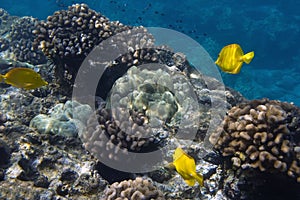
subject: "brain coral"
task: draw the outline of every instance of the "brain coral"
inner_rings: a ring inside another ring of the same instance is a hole
[[[101,199],[106,200],[120,200],[124,199],[139,200],[161,200],[165,199],[162,192],[155,187],[149,179],[145,179],[140,177],[138,177],[134,180],[126,180],[121,182],[117,182],[113,183],[110,187],[105,190],[105,196]]]
[[[240,168],[256,168],[262,171],[287,173],[287,175],[294,178],[300,183],[300,129],[299,125],[300,121],[300,109],[291,104],[277,101],[273,101],[266,99],[261,100],[255,100],[233,107],[228,113],[223,122],[223,130],[220,135],[212,135],[209,140],[216,145],[214,146],[221,151],[224,156],[230,156],[233,166]]]

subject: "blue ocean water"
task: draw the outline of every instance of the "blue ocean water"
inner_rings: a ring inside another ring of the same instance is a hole
[[[74,3],[86,3],[91,8],[103,14],[112,20],[118,20],[125,24],[132,25],[142,25],[148,27],[160,27],[169,28],[186,34],[194,39],[204,47],[214,60],[216,59],[221,48],[226,45],[232,43],[236,43],[240,44],[245,52],[251,51],[255,51],[255,57],[249,65],[244,65],[240,74],[234,75],[221,73],[225,85],[229,86],[239,91],[246,97],[250,99],[261,98],[265,97],[278,100],[292,102],[300,107],[300,51],[299,47],[300,41],[300,1],[284,0],[277,1],[271,0],[260,1],[256,0],[247,0],[240,2],[232,0],[213,0],[209,1],[199,0],[194,0],[176,1],[172,0],[156,1],[151,0],[137,1],[129,0],[125,1],[121,0],[88,0],[84,1],[64,0],[48,0],[44,1],[30,0],[12,0],[8,1],[0,0],[0,6],[8,11],[11,15],[24,16],[32,16],[41,19],[46,19],[47,15],[52,15],[54,11],[58,10],[65,9]]]

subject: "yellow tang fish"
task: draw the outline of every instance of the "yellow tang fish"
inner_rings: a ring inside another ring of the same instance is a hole
[[[40,74],[39,74],[33,70],[28,68],[13,68],[4,75],[1,75],[0,73],[0,82],[4,82],[18,88],[23,88],[27,90],[39,88],[40,87],[48,84],[46,81],[41,78]]]
[[[236,44],[231,44],[224,47],[223,48],[219,54],[218,58],[215,63],[216,64],[222,69],[222,71],[233,74],[235,74],[239,73],[243,63],[244,62],[247,64],[249,64],[253,58],[254,56],[254,51],[253,51],[246,54],[245,55],[240,45]]]
[[[181,149],[179,146],[175,151],[173,155],[173,163],[170,164],[174,166],[175,166],[176,171],[179,173],[186,183],[190,186],[194,186],[196,181],[198,182],[200,186],[203,186],[204,184],[203,180],[203,176],[197,173],[196,170],[195,160]]]

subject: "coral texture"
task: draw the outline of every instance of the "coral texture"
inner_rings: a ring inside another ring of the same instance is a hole
[[[230,156],[234,167],[243,168],[256,168],[262,171],[272,172],[276,173],[281,172],[286,173],[287,175],[296,179],[300,183],[300,130],[299,126],[300,118],[300,110],[292,104],[264,99],[262,100],[255,100],[233,107],[228,113],[223,122],[223,129],[224,129],[219,138],[218,135],[212,135],[209,140],[213,143],[217,140],[215,147],[221,151],[224,156]]]
[[[92,112],[91,108],[87,105],[83,105],[75,101],[67,101],[65,104],[61,103],[53,107],[49,112],[50,116],[44,114],[40,114],[34,117],[30,122],[30,127],[36,128],[40,133],[44,133],[49,134],[47,133],[55,134],[68,137],[77,136],[78,132],[82,132],[85,125],[88,119]]]
[[[3,51],[7,50],[9,47],[9,41],[7,39],[1,38],[0,39],[0,52]]]
[[[85,4],[74,4],[66,10],[56,11],[53,15],[48,17],[46,22],[44,21],[40,22],[34,32],[37,36],[36,42],[41,50],[48,56],[55,59],[58,55],[62,59],[74,58],[75,57],[86,56],[92,49],[96,45],[113,34],[118,27],[123,27],[122,23],[110,22],[109,19],[97,12],[91,9]]]
[[[118,32],[129,28],[118,22],[112,22],[104,16],[91,9],[85,4],[74,4],[66,10],[56,11],[52,16],[48,16],[47,21],[41,21],[33,32],[36,36],[34,44],[35,48],[41,49],[47,57],[48,57],[58,66],[56,69],[56,74],[60,80],[65,81],[69,84],[72,84],[78,69],[84,59],[97,44],[114,34]]]
[[[150,179],[146,179],[141,177],[138,177],[134,180],[126,180],[121,182],[117,182],[113,183],[110,187],[105,190],[105,196],[101,199],[106,200],[120,200],[124,199],[139,200],[161,200],[165,199],[162,192],[155,187],[152,183]]]
[[[225,89],[220,82],[196,72],[186,59],[183,53],[176,53],[169,51],[165,48],[148,48],[134,51],[139,52],[141,56],[136,56],[134,52],[127,53],[128,59],[123,55],[119,57],[125,62],[117,62],[108,68],[110,72],[111,76],[107,75],[107,79],[100,80],[102,88],[101,92],[109,89],[110,93],[103,95],[107,101],[107,107],[100,107],[88,122],[87,132],[79,135],[84,144],[84,147],[100,160],[107,158],[115,160],[119,160],[121,153],[132,152],[146,152],[153,151],[162,146],[170,139],[176,137],[194,139],[198,141],[203,141],[207,134],[211,123],[218,124],[223,116],[222,112],[226,109],[232,107],[226,100],[226,96],[231,104],[240,101],[244,98],[237,99],[238,95],[234,96],[229,90],[224,95]],[[115,80],[117,72],[121,77]],[[113,85],[104,87],[101,83]],[[137,43],[141,40],[131,40]],[[135,62],[140,65],[132,65]],[[154,59],[143,59],[149,57]],[[124,74],[119,72],[125,70]]]
[[[4,35],[9,32],[10,26],[10,24],[17,18],[14,16],[9,15],[9,13],[5,10],[1,8],[0,9],[0,36]]]
[[[7,20],[9,15],[6,10],[5,10],[1,8],[0,9],[0,25],[4,24]]]
[[[187,78],[180,70],[176,71],[177,66],[170,67],[166,65],[160,65],[158,70],[156,65],[149,64],[142,66],[132,66],[127,73],[116,81],[107,100],[107,104],[105,108],[99,108],[95,114],[88,122],[88,127],[86,132],[80,136],[86,148],[101,161],[106,151],[111,153],[111,155],[105,155],[112,159],[118,160],[120,151],[125,152],[129,151],[134,152],[145,152],[152,151],[165,144],[171,134],[175,134],[178,127],[181,128],[180,136],[187,137],[188,133],[183,131],[190,131],[196,134],[199,123],[200,114],[198,111],[198,99],[192,95],[194,91],[192,86],[188,84]]]
[[[9,36],[10,42],[9,52],[10,52],[12,59],[30,63],[35,65],[44,63],[46,62],[46,58],[43,53],[39,50],[33,50],[32,48],[32,44],[34,40],[35,36],[32,32],[36,27],[38,20],[34,18],[30,17],[23,17],[18,19],[17,19],[11,24]]]

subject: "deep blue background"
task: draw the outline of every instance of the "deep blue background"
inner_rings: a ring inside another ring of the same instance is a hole
[[[278,99],[284,101],[293,101],[300,107],[300,52],[299,48],[300,42],[300,1],[293,0],[266,0],[262,1],[258,0],[245,0],[241,1],[231,0],[226,1],[218,0],[176,0],[153,1],[147,0],[131,0],[127,1],[117,0],[93,1],[95,0],[78,1],[64,0],[22,0],[0,0],[0,7],[5,8],[11,15],[26,16],[32,16],[41,19],[46,19],[47,15],[52,15],[54,11],[64,9],[68,6],[76,2],[83,2],[88,3],[89,7],[103,14],[112,20],[118,20],[125,24],[149,26],[170,28],[179,31],[188,35],[199,42],[209,53],[215,61],[221,48],[226,45],[232,43],[239,43],[245,52],[255,50],[255,57],[249,65],[244,65],[239,75],[233,75],[222,73],[223,80],[226,85],[230,86],[239,91],[245,96],[250,99],[266,97],[273,99]]]

